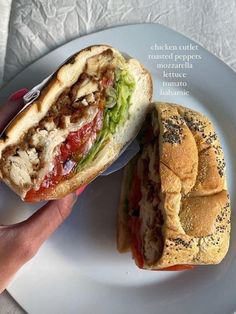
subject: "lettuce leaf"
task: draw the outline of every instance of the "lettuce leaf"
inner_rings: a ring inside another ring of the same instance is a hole
[[[105,106],[103,127],[101,131],[100,131],[96,140],[92,147],[86,156],[85,156],[77,163],[76,171],[78,171],[88,162],[93,160],[99,152],[109,140],[110,136],[115,133],[118,126],[123,125],[128,117],[128,111],[130,104],[130,99],[135,87],[135,82],[133,78],[126,69],[116,68],[115,73],[115,83],[114,87],[109,87],[106,92],[107,97]]]

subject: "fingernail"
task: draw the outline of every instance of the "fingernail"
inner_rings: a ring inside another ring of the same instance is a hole
[[[75,191],[76,195],[79,195],[85,190],[86,186],[86,185],[81,187]]]
[[[9,96],[8,100],[13,101],[15,101],[21,99],[28,91],[28,89],[24,88],[21,89],[13,93]]]

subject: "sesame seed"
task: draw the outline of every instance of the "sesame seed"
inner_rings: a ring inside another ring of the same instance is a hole
[[[172,144],[180,144],[184,138],[182,125],[183,126],[184,125],[184,121],[182,117],[172,116],[168,119],[163,121],[164,130],[163,137],[163,142],[166,142]]]

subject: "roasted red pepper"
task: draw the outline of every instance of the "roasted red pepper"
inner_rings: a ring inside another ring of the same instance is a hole
[[[161,269],[158,270],[161,271],[176,271],[187,270],[192,269],[196,266],[192,265],[188,265],[182,264],[184,265],[176,265]]]
[[[140,179],[137,174],[137,170],[133,178],[133,179],[129,196],[129,209],[131,217],[129,222],[131,234],[131,248],[133,256],[136,262],[138,267],[142,268],[144,264],[144,262],[142,254],[142,244],[140,232],[141,224],[141,220],[139,216],[139,200],[140,202],[142,196],[141,189],[141,183]]]
[[[54,162],[54,166],[52,170],[45,177],[39,189],[37,190],[32,189],[28,191],[25,197],[25,201],[30,202],[34,202],[46,198],[48,193],[60,182],[64,179],[68,178],[71,174],[76,164],[75,160],[77,155],[82,155],[86,152],[88,141],[95,140],[97,133],[102,129],[103,111],[101,107],[93,121],[83,126],[82,128],[75,132],[71,132],[68,136],[64,143],[61,144],[60,150],[60,154],[55,157]]]
[[[144,264],[144,261],[142,253],[142,243],[140,233],[141,223],[141,219],[138,217],[131,217],[130,221],[131,237],[131,246],[133,257],[134,258],[136,263],[139,268],[143,268]]]

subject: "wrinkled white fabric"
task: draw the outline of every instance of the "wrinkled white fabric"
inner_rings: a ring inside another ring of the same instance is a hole
[[[160,23],[170,27],[188,36],[199,43],[219,57],[236,70],[236,38],[235,34],[236,26],[236,1],[207,0],[200,0],[196,1],[192,0],[166,0],[162,1],[158,0],[107,0],[29,0],[14,0],[12,2],[8,36],[6,49],[5,64],[3,70],[3,78],[6,82],[27,65],[48,52],[66,42],[79,36],[112,26],[131,23],[152,22]],[[0,3],[6,0],[0,0]],[[0,48],[4,50],[3,46]]]
[[[219,57],[236,71],[236,1],[208,0],[126,0],[31,0],[0,0],[0,85],[10,79],[26,66],[51,50],[79,36],[109,27],[126,24],[148,22],[160,23],[180,32],[194,40]],[[11,299],[7,293],[0,295],[0,314],[19,314],[23,312]]]
[[[8,35],[8,29],[10,14],[10,12],[12,0],[0,0],[0,86],[3,79],[3,75],[5,62],[6,51]]]

